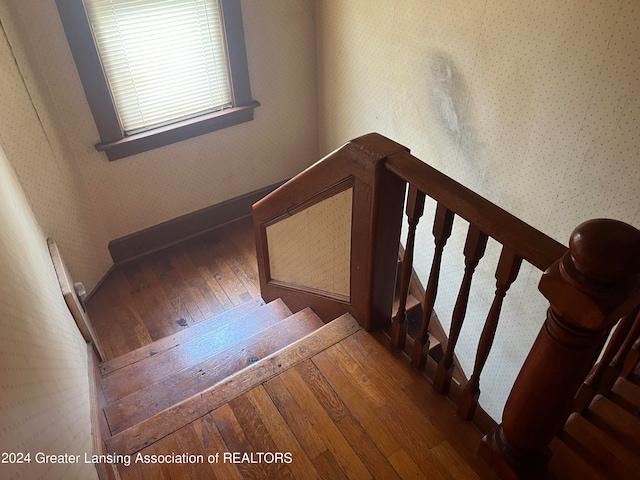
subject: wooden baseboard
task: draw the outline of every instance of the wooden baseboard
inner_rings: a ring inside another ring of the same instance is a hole
[[[173,219],[112,241],[109,243],[108,247],[114,263],[119,264],[158,250],[200,234],[234,220],[251,214],[253,204],[280,186],[284,182],[280,182],[223,202]]]

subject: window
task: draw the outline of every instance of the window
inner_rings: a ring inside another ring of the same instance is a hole
[[[251,120],[254,108],[260,104],[251,98],[241,13],[239,0],[55,0],[101,139],[95,148],[106,152],[109,160],[114,160]]]

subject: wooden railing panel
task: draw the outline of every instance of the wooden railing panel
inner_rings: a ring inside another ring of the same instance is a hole
[[[267,301],[280,297],[295,311],[311,306],[326,323],[344,313],[350,313],[368,329],[389,319],[393,300],[393,286],[404,195],[404,182],[383,168],[384,159],[407,148],[377,134],[369,134],[350,142],[307,169],[254,205],[253,210],[256,249],[262,297]],[[285,285],[273,280],[269,274],[269,262],[266,235],[266,226],[321,201],[340,184],[346,181],[353,182],[353,210],[351,236],[350,294],[348,301],[303,286]]]

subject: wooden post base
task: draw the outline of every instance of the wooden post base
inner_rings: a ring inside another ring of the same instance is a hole
[[[510,444],[503,434],[502,426],[500,425],[483,437],[478,451],[479,455],[490,465],[503,480],[531,480],[543,478],[549,461],[551,459],[552,453],[548,447],[538,451],[523,451]]]

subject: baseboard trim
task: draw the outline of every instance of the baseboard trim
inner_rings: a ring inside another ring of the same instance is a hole
[[[184,215],[112,241],[108,245],[111,256],[115,264],[120,264],[161,249],[200,234],[229,222],[251,214],[253,204],[283,184],[284,182],[274,184],[203,209]]]
[[[86,306],[93,296],[106,280],[113,271],[115,267],[115,265],[111,265],[104,275],[103,275],[93,288],[87,295],[84,301],[84,302]]]

